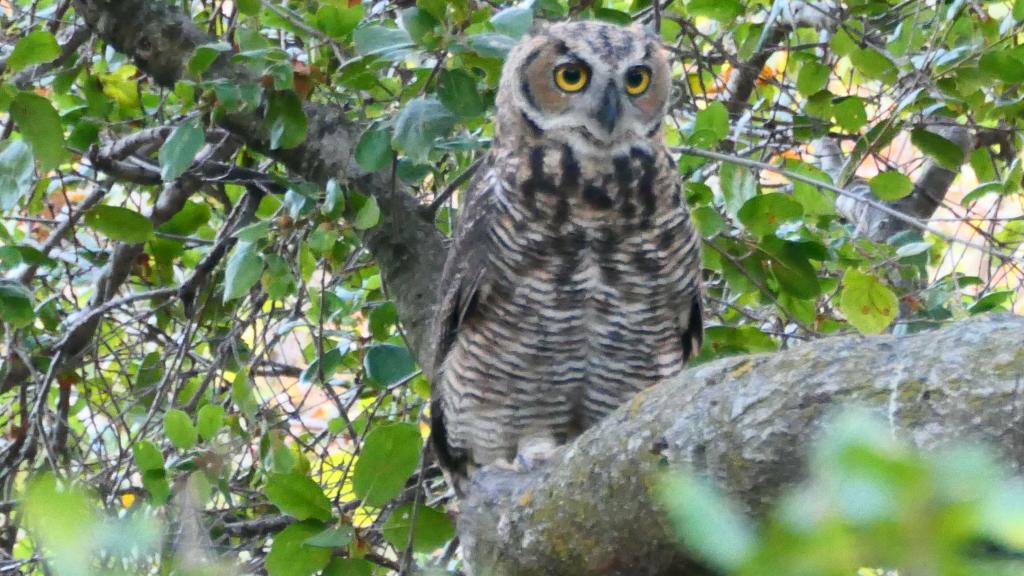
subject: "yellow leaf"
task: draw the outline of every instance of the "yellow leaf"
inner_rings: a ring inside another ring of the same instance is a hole
[[[140,108],[140,101],[137,81],[133,79],[137,73],[137,67],[130,65],[120,67],[112,73],[100,76],[104,94],[113,99],[123,108]]]

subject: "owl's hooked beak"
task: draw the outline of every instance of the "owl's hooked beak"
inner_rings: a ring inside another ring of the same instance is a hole
[[[601,125],[609,135],[613,132],[620,114],[620,102],[619,95],[614,83],[609,83],[606,87],[601,100],[600,106],[597,112],[597,119]]]

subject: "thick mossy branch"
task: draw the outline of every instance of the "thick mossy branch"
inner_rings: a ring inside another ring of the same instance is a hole
[[[568,447],[560,457],[543,470],[524,475],[484,468],[474,476],[471,494],[461,504],[460,533],[465,551],[480,574],[702,574],[669,531],[652,490],[662,473],[677,466],[710,477],[753,516],[761,516],[784,490],[804,478],[807,449],[827,415],[843,406],[858,405],[879,411],[895,432],[923,449],[969,440],[987,442],[1000,450],[1018,472],[1024,464],[1024,316],[1001,315],[975,318],[933,331],[906,337],[850,337],[819,340],[779,354],[732,357],[691,368],[679,378],[647,390]]]
[[[308,136],[300,146],[286,150],[270,150],[261,112],[228,115],[223,126],[251,146],[282,162],[296,176],[322,186],[332,177],[378,199],[382,218],[377,226],[363,234],[363,240],[379,265],[390,296],[394,299],[412,350],[426,371],[432,355],[431,324],[438,283],[445,256],[443,237],[420,204],[403,185],[396,183],[390,169],[368,174],[354,161],[354,150],[362,128],[347,118],[344,110],[336,106],[308,103],[303,107],[308,120]],[[160,84],[170,86],[187,76],[187,66],[195,47],[218,41],[196,26],[189,16],[167,2],[146,0],[75,0],[74,5],[89,27],[103,40],[131,57]],[[205,72],[204,79],[224,79],[236,82],[256,82],[252,70],[231,63],[225,54]]]

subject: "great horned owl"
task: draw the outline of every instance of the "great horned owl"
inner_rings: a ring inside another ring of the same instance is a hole
[[[625,402],[639,390],[678,374],[702,341],[700,242],[682,197],[680,176],[663,140],[661,128],[671,87],[670,67],[657,37],[640,29],[593,22],[560,23],[526,37],[508,54],[498,92],[496,132],[492,147],[467,190],[442,278],[442,299],[436,319],[438,346],[431,411],[434,444],[442,465],[459,479],[470,466],[539,460]]]

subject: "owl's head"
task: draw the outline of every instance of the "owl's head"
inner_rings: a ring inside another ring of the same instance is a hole
[[[657,135],[667,107],[671,81],[668,61],[658,38],[653,34],[637,27],[622,27],[600,22],[587,21],[555,24],[525,37],[510,53],[504,66],[497,100],[499,137],[517,139],[516,135],[562,141],[583,149],[603,150],[652,138]]]

